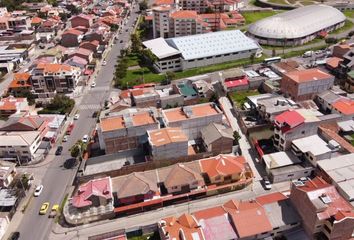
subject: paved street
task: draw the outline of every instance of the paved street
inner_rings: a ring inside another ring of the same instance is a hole
[[[66,228],[66,229],[59,227],[55,228],[49,239],[55,240],[66,239],[86,239],[90,236],[120,229],[133,229],[137,227],[155,223],[160,219],[169,216],[178,216],[183,213],[187,212],[191,213],[200,210],[220,205],[232,199],[246,200],[253,199],[257,196],[279,191],[287,191],[290,185],[287,182],[274,185],[271,191],[265,191],[262,187],[259,182],[256,182],[253,187],[243,190],[210,197],[206,199],[197,200],[189,203],[185,203],[171,206],[152,211],[147,212],[126,217],[89,224],[72,228]]]
[[[47,239],[54,221],[46,216],[41,216],[38,214],[41,204],[45,202],[50,202],[50,207],[54,204],[60,204],[68,188],[71,184],[76,173],[76,169],[65,169],[63,166],[64,163],[70,156],[68,149],[79,139],[84,135],[89,133],[95,127],[96,119],[92,118],[93,112],[99,110],[98,106],[103,106],[105,100],[109,96],[116,59],[119,55],[123,45],[125,46],[130,37],[130,31],[132,30],[137,14],[132,12],[130,19],[119,36],[118,42],[114,45],[106,58],[107,66],[102,66],[95,80],[97,84],[96,88],[92,89],[88,87],[85,89],[82,96],[76,99],[76,106],[87,106],[78,108],[80,116],[79,120],[75,121],[75,127],[67,143],[63,143],[63,154],[60,156],[47,156],[54,159],[46,166],[42,166],[47,169],[41,180],[37,179],[37,183],[39,180],[44,186],[43,192],[39,197],[31,199],[28,207],[21,220],[11,222],[10,227],[11,231],[18,230],[21,234],[21,239],[26,240],[41,240]],[[56,147],[50,152],[53,153]],[[119,42],[122,39],[123,43]],[[11,232],[9,230],[7,234]]]

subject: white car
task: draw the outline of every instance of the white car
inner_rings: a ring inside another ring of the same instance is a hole
[[[67,142],[68,141],[68,137],[69,136],[65,135],[62,140],[62,142]]]
[[[268,178],[267,177],[263,177],[263,181],[264,187],[266,190],[271,190],[272,188],[272,186]]]
[[[37,197],[40,195],[43,189],[43,185],[38,185],[40,186],[37,186],[34,192],[34,196]]]
[[[102,64],[104,66],[108,63],[105,61],[103,61]]]
[[[94,81],[91,85],[92,89],[93,88],[97,85],[96,84]]]
[[[83,144],[84,143],[87,143],[89,140],[89,136],[88,135],[84,135],[82,139]]]
[[[74,116],[74,120],[78,120],[80,115],[79,114],[75,114]]]

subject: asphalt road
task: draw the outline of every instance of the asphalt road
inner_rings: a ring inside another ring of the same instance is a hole
[[[107,64],[100,69],[95,81],[97,85],[95,88],[85,90],[82,99],[78,99],[77,106],[79,110],[80,117],[75,122],[75,126],[73,131],[67,142],[63,144],[63,154],[60,156],[48,156],[54,158],[47,170],[42,180],[44,187],[42,194],[36,198],[32,198],[28,207],[17,230],[21,235],[21,239],[26,240],[43,240],[48,239],[52,226],[53,220],[48,218],[48,213],[44,216],[39,215],[40,206],[45,202],[50,202],[50,208],[55,204],[60,204],[67,190],[67,186],[71,185],[76,172],[76,168],[72,169],[65,169],[63,166],[64,163],[70,156],[68,149],[79,139],[84,135],[89,133],[95,126],[96,120],[91,117],[94,111],[97,111],[104,103],[110,94],[115,62],[120,53],[121,48],[126,45],[130,38],[130,31],[132,30],[137,14],[133,12],[122,32],[118,37],[117,44],[113,45],[112,49],[106,58]],[[123,39],[123,43],[119,42]]]

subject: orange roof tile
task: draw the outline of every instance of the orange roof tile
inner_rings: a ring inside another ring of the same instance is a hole
[[[11,89],[25,87],[30,87],[31,85],[29,81],[31,75],[28,73],[15,73],[14,76],[13,80],[11,82],[8,87],[9,88]]]
[[[332,57],[328,59],[327,58],[326,63],[327,65],[333,68],[337,68],[339,65],[341,61],[342,63],[343,59],[341,58],[336,57]]]
[[[110,131],[124,128],[125,127],[124,122],[124,120],[122,116],[117,116],[119,117],[113,117],[101,119],[101,121],[100,123],[102,131]]]
[[[197,220],[204,219],[212,218],[218,216],[225,214],[227,212],[220,206],[216,206],[218,207],[214,207],[206,209],[201,210],[193,213]]]
[[[172,13],[170,16],[175,19],[178,18],[186,19],[187,18],[191,18],[196,19],[197,17],[198,16],[196,11],[186,10],[180,10],[182,11],[177,11]]]
[[[172,5],[174,4],[174,0],[155,0],[153,4],[154,6],[165,5]]]
[[[286,76],[292,80],[299,83],[311,81],[316,81],[326,79],[332,77],[334,77],[333,76],[319,69],[315,68],[311,69],[310,69],[295,71],[289,72],[284,75]]]
[[[333,108],[337,110],[339,112],[345,115],[353,115],[354,113],[354,100],[346,99],[347,98],[342,98],[336,101],[336,102],[332,104]]]
[[[73,68],[69,65],[65,64],[61,64],[45,63],[40,63],[37,65],[37,69],[43,69],[44,72],[49,73],[55,73],[65,71],[71,71],[72,69]]]
[[[208,103],[204,104],[200,104],[191,106],[189,106],[182,108],[175,108],[166,110],[162,110],[168,122],[174,122],[188,119],[189,118],[194,118],[210,116],[219,114],[219,111],[214,107],[213,103]],[[190,116],[186,116],[189,115],[190,113]]]
[[[10,96],[6,98],[2,98],[0,101],[0,110],[3,111],[16,111],[17,109],[18,103],[23,102],[27,99],[25,98],[17,98]]]
[[[288,197],[283,194],[279,192],[269,194],[260,196],[256,198],[256,200],[259,204],[263,205],[271,203],[276,202],[287,199]]]
[[[42,18],[38,17],[34,17],[33,19],[32,17],[31,23],[34,24],[39,24],[44,20]]]
[[[168,232],[171,239],[180,239],[180,237],[179,237],[182,231],[185,238],[186,239],[196,239],[196,234],[199,238],[200,239],[204,239],[203,235],[202,230],[198,225],[195,218],[191,215],[186,213],[182,215],[177,219],[174,217],[170,217],[163,219],[166,223],[166,225],[164,228],[165,232]]]
[[[134,126],[138,126],[150,124],[156,123],[156,121],[153,117],[149,112],[140,112],[142,113],[137,113],[132,115],[132,121]]]
[[[151,144],[155,146],[160,146],[176,142],[188,142],[188,138],[183,131],[179,128],[164,128],[162,129],[158,129],[150,131],[148,131],[149,139]]]
[[[82,35],[82,32],[78,30],[74,29],[70,29],[66,30],[63,34],[63,35],[66,34],[78,35]]]
[[[243,156],[223,155],[218,155],[218,156],[206,159],[204,159],[200,160],[201,167],[203,172],[207,173],[209,177],[224,176],[235,174],[239,174],[244,171],[245,171],[245,165],[246,161],[244,157]]]

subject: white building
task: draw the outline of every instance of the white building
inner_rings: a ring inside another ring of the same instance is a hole
[[[322,32],[326,33],[344,26],[346,18],[340,11],[330,6],[313,4],[308,6],[301,7],[263,19],[252,24],[249,26],[247,34],[255,39],[262,44],[278,46],[282,46],[286,45],[290,46],[297,45],[301,45],[314,39]]]
[[[25,132],[0,132],[0,159],[5,160],[26,162],[30,161],[35,159],[35,153],[40,145],[41,141],[40,131],[27,131]]]
[[[147,48],[151,50],[158,60],[154,63],[154,67],[160,72],[184,70],[194,68],[247,58],[248,58],[252,55],[260,56],[261,52],[260,46],[254,41],[238,30],[232,30],[230,31],[223,31],[187,36],[167,39],[159,38],[143,42],[143,45]]]

